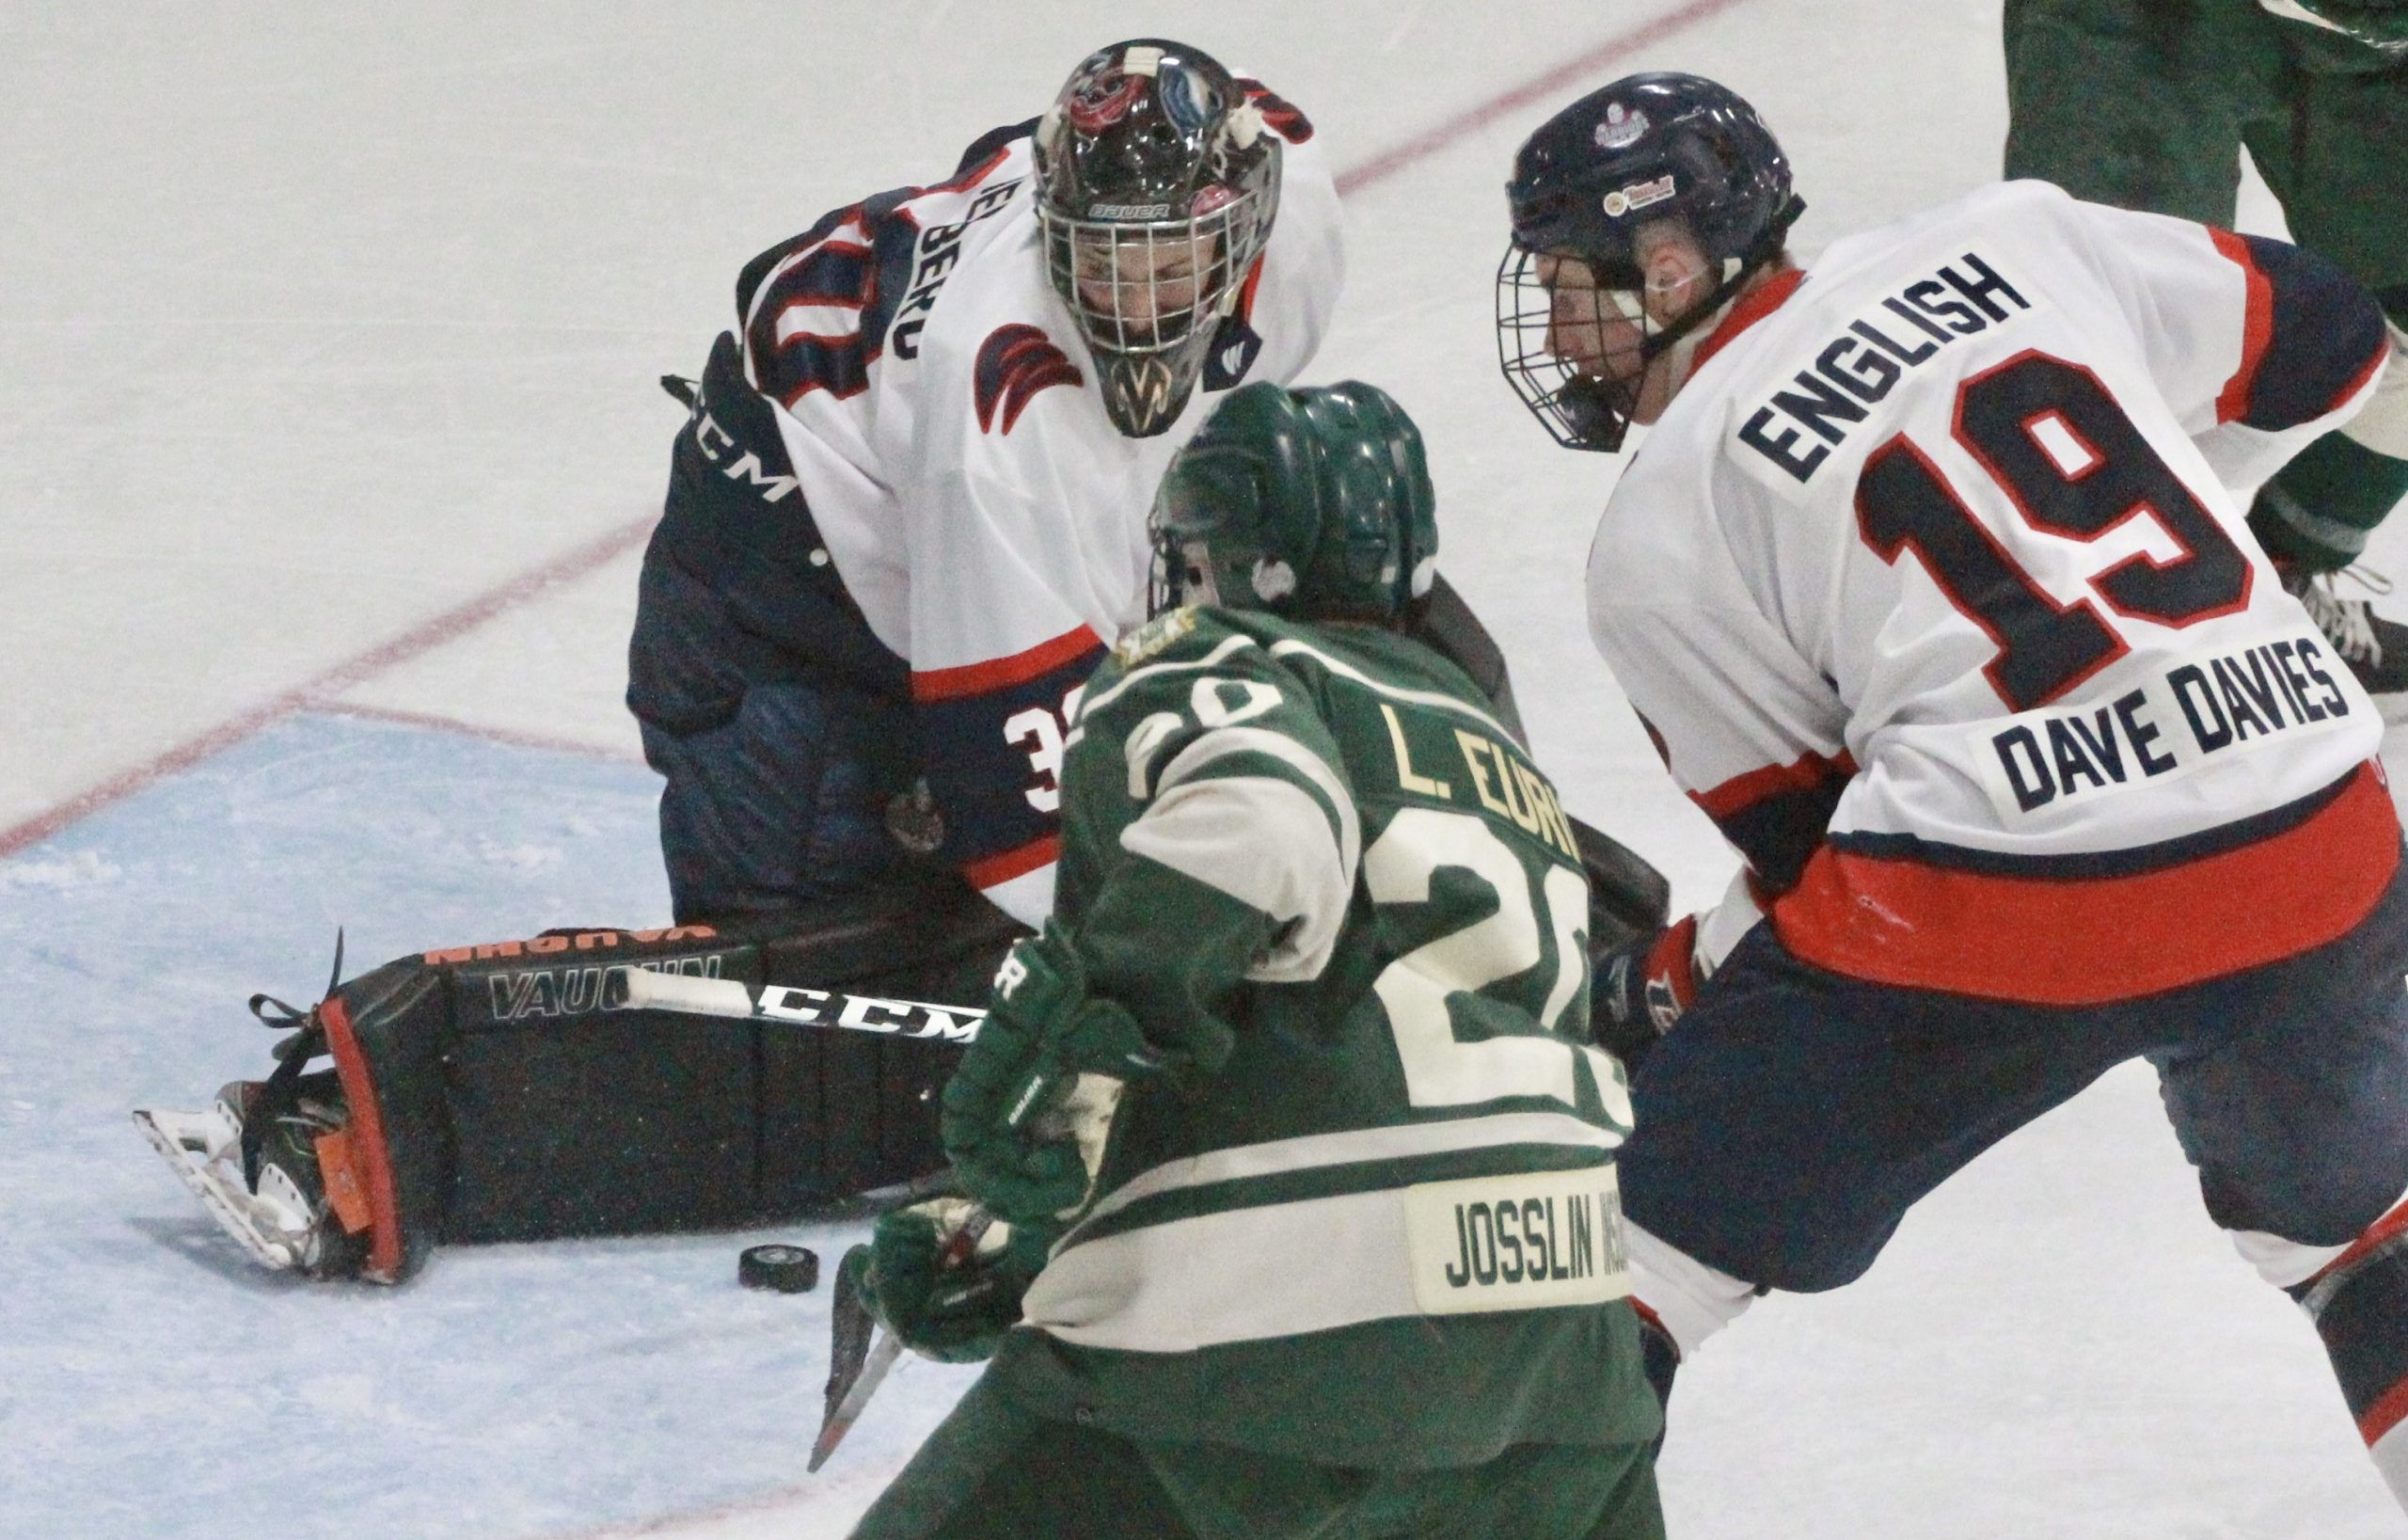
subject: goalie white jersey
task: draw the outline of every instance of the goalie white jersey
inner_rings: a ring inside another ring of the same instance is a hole
[[[2379,311],[2337,270],[2288,246],[2075,201],[2048,184],[2018,182],[1835,245],[1805,273],[1782,273],[1743,299],[1701,348],[1696,372],[1633,458],[1598,531],[1589,573],[1592,634],[1681,783],[1749,859],[1749,892],[1797,956],[1855,976],[2017,1000],[2087,1003],[2169,989],[2333,940],[2368,910],[2399,858],[2398,826],[2372,757],[2382,730],[2374,707],[2257,547],[2226,485],[2258,481],[2369,395],[2389,350]]]
[[[1091,673],[1119,631],[1144,618],[1149,559],[1146,514],[1166,461],[1238,382],[1292,379],[1318,348],[1342,280],[1339,209],[1326,158],[1303,115],[1252,80],[1240,83],[1283,145],[1279,202],[1268,247],[1221,329],[1199,388],[1169,429],[1147,439],[1123,437],[1106,416],[1086,348],[1049,284],[1036,213],[1031,122],[994,131],[969,148],[950,181],[890,192],[839,211],[751,263],[738,285],[746,378],[775,408],[778,432],[825,551],[879,642],[908,663],[929,782],[946,826],[946,849],[990,897],[1031,924],[1050,909],[1066,698]]]

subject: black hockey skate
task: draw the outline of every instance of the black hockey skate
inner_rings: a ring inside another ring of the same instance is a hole
[[[2277,564],[2284,588],[2300,600],[2341,659],[2368,692],[2385,722],[2408,722],[2408,627],[2376,615],[2367,599],[2343,599],[2335,592],[2333,573],[2313,574]],[[2392,585],[2386,578],[2354,565],[2343,571],[2376,595],[2388,594]]]
[[[134,1119],[210,1213],[255,1261],[275,1271],[293,1270],[319,1278],[355,1276],[366,1254],[367,1207],[351,1167],[347,1103],[335,1070],[308,1071],[308,1065],[326,1053],[325,1030],[315,1010],[305,1012],[271,996],[254,995],[249,1007],[261,1023],[292,1033],[275,1047],[277,1067],[266,1080],[230,1082],[204,1112],[136,1108]],[[335,971],[340,977],[340,940]]]

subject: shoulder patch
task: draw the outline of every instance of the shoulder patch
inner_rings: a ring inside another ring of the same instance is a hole
[[[1000,433],[1008,434],[1031,398],[1048,387],[1066,384],[1075,388],[1084,384],[1083,376],[1065,353],[1041,328],[1021,323],[1000,326],[982,342],[976,358],[974,381],[977,417],[981,432],[996,432],[1000,406]]]
[[[1196,627],[1196,610],[1192,607],[1182,607],[1155,617],[1119,638],[1112,649],[1114,659],[1122,668],[1132,667],[1158,654],[1178,641],[1193,633]]]

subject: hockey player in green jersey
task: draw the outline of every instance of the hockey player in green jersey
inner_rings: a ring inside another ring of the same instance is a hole
[[[1000,971],[989,1018],[944,1094],[944,1138],[967,1194],[889,1215],[853,1276],[888,1328],[932,1356],[993,1362],[855,1532],[866,1540],[978,1535],[1645,1537],[1662,1534],[1650,1449],[1660,1426],[1626,1299],[1613,1157],[1630,1119],[1622,1067],[1588,1040],[1588,885],[1557,797],[1463,671],[1402,629],[1431,583],[1436,528],[1418,430],[1384,392],[1355,383],[1311,390],[1244,388],[1172,463],[1155,508],[1172,608],[1123,640],[1086,688],[1059,777],[1064,835],[1054,916]]]
[[[2010,121],[2004,154],[2005,176],[2052,181],[2080,198],[2230,228],[2236,219],[2240,152],[2244,147],[2283,210],[2292,239],[2327,257],[2375,294],[2391,325],[2395,356],[2408,355],[2408,3],[2402,0],[2005,0],[2004,24]],[[2408,719],[2408,627],[2375,614],[2367,600],[2338,598],[2330,579],[2364,550],[2369,533],[2408,494],[2408,359],[2396,356],[2381,398],[2289,461],[2256,494],[2249,526],[2389,721]]]

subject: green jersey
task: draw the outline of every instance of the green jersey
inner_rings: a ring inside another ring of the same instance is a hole
[[[1087,686],[1065,754],[1056,924],[1083,958],[1093,992],[1128,1005],[1154,1040],[1192,1056],[1196,1072],[1133,1087],[1121,1104],[1096,1205],[1055,1248],[993,1367],[998,1388],[1032,1409],[1141,1438],[1207,1439],[1328,1463],[1395,1467],[1475,1464],[1515,1443],[1628,1444],[1655,1437],[1659,1413],[1640,1372],[1611,1158],[1631,1119],[1621,1066],[1588,1041],[1587,886],[1557,795],[1459,670],[1428,647],[1380,627],[1296,625],[1257,612],[1183,610],[1129,636]]]

